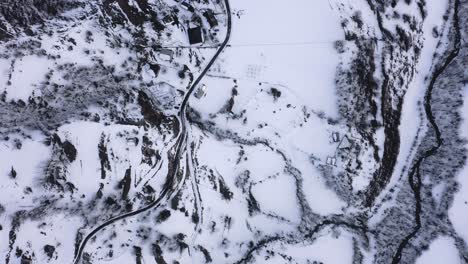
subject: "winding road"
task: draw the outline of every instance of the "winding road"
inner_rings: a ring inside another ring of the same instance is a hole
[[[73,263],[78,264],[85,248],[90,239],[94,237],[97,233],[106,227],[116,222],[139,214],[158,207],[165,201],[166,201],[178,190],[177,186],[184,180],[182,178],[178,183],[176,175],[180,165],[181,154],[186,147],[187,137],[187,124],[186,113],[188,101],[196,88],[202,79],[206,74],[228,44],[231,35],[232,19],[229,0],[225,0],[226,13],[227,17],[227,30],[225,38],[212,58],[198,77],[192,84],[185,96],[181,105],[180,111],[178,113],[178,118],[181,125],[181,129],[176,144],[176,152],[174,159],[173,168],[169,170],[170,175],[168,175],[162,191],[157,199],[143,208],[117,216],[108,220],[92,230],[82,241],[79,247]]]

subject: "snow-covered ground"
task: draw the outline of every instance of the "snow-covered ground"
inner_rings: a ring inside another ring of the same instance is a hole
[[[468,223],[468,167],[466,164],[456,177],[456,179],[459,185],[459,188],[456,194],[455,193],[453,204],[449,210],[449,218],[452,223],[454,228],[464,241],[464,242],[468,247],[468,230],[465,223]],[[460,135],[468,135],[468,103],[465,99],[462,110],[461,108],[461,115],[464,121],[460,130]],[[468,86],[465,86],[464,91],[465,98],[467,98],[468,94]],[[464,148],[467,148],[466,144]],[[467,138],[464,136],[465,140]]]
[[[423,136],[427,131],[427,121],[422,117],[425,115],[423,104],[425,94],[432,74],[438,61],[434,59],[435,54],[442,53],[446,48],[446,44],[445,40],[434,36],[432,32],[433,28],[441,29],[445,29],[443,20],[441,19],[444,15],[448,6],[448,1],[436,1],[429,3],[427,15],[423,23],[423,45],[418,62],[416,66],[415,75],[410,83],[409,83],[402,109],[401,123],[399,127],[401,144],[400,144],[399,157],[395,166],[392,178],[387,188],[392,188],[399,183],[409,170],[416,153],[417,147],[421,142]],[[382,212],[387,208],[392,206],[392,203],[388,203],[379,210]],[[404,11],[404,7],[399,5],[400,8]],[[378,220],[379,216],[374,218]]]
[[[324,184],[314,167],[308,164],[309,155],[317,156],[324,164],[328,155],[333,155],[336,148],[330,142],[332,128],[315,114],[310,118],[304,118],[304,109],[309,112],[323,112],[325,116],[333,118],[337,115],[334,78],[338,57],[333,47],[334,41],[344,39],[337,14],[333,12],[328,1],[311,2],[307,1],[295,1],[290,3],[291,7],[284,11],[284,3],[265,1],[237,1],[232,3],[232,8],[240,18],[234,20],[232,38],[229,46],[220,59],[220,72],[213,70],[206,79],[207,95],[200,100],[193,99],[190,104],[205,117],[218,112],[230,98],[232,87],[236,87],[237,93],[232,111],[237,114],[246,110],[247,124],[220,117],[215,121],[224,129],[235,131],[242,137],[255,138],[274,138],[270,143],[294,156],[294,165],[299,166],[304,175],[304,188],[308,194],[308,199],[318,205],[314,209],[323,213],[338,212],[343,203],[325,188]],[[257,154],[246,154],[249,159],[246,168],[252,171],[252,175],[257,175],[258,164],[265,164],[266,169],[276,164],[280,173],[285,164],[280,161],[273,161],[278,154],[273,151],[266,151],[262,156],[262,161],[256,161]],[[286,192],[282,197],[286,197],[295,192],[294,187],[286,191],[288,184],[282,184],[279,178],[270,181],[269,185],[276,181]],[[281,96],[277,100],[268,94],[271,88],[279,89]],[[258,129],[258,125],[267,124],[264,128]],[[326,31],[320,24],[328,24]],[[273,191],[277,188],[262,187]],[[265,177],[270,175],[261,173]],[[259,17],[263,18],[257,23]]]
[[[455,0],[434,2],[420,1],[272,0],[199,1],[151,0],[106,1],[68,0],[65,8],[61,0],[30,4],[0,5],[0,177],[0,263],[71,263],[75,257],[78,263],[299,263],[303,264],[416,263],[461,263],[468,258],[468,196],[467,167],[457,172],[460,156],[451,164],[447,147],[468,132],[467,122],[454,134],[440,116],[447,112],[447,122],[458,124],[452,115],[456,110],[443,108],[462,99],[441,94],[441,86],[456,95],[456,85],[444,82],[450,69],[433,88],[430,108],[442,134],[441,145],[427,152],[437,142],[424,101],[431,78],[454,46]],[[195,88],[194,84],[228,35],[227,3],[231,4],[232,28],[229,42]],[[201,27],[205,43],[189,46],[188,28]],[[468,121],[468,108],[465,102],[461,117]],[[446,170],[439,173],[431,164],[441,164]]]
[[[433,241],[430,245],[428,250],[426,251],[417,259],[416,264],[428,264],[447,263],[451,263],[456,264],[460,263],[459,253],[457,249],[454,244],[454,240],[449,237],[439,237]]]
[[[223,67],[231,77],[238,79],[250,79],[284,85],[311,109],[324,111],[328,116],[337,116],[336,99],[334,85],[335,69],[338,62],[338,56],[333,47],[333,42],[344,38],[339,19],[338,14],[332,10],[329,1],[323,0],[314,1],[298,0],[289,1],[287,9],[284,2],[263,0],[256,1],[240,0],[232,3],[233,9],[239,12],[240,19],[235,22],[229,49],[224,56],[229,63]]]

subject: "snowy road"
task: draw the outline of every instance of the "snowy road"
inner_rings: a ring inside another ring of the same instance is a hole
[[[228,44],[231,34],[232,21],[229,0],[225,0],[226,12],[228,21],[227,28],[227,32],[224,40],[212,58],[198,77],[192,84],[185,96],[180,109],[178,118],[181,125],[181,129],[176,144],[176,152],[174,159],[173,168],[169,170],[169,174],[168,175],[162,191],[157,199],[145,207],[110,219],[92,230],[83,240],[80,245],[77,253],[73,262],[74,264],[78,264],[88,241],[96,235],[100,231],[106,227],[116,222],[156,208],[169,199],[180,187],[184,181],[184,177],[177,179],[176,174],[180,165],[181,156],[187,145],[187,125],[186,112],[188,101],[200,82],[223,51]]]

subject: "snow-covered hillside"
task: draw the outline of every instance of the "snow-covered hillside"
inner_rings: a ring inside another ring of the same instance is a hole
[[[466,44],[468,4],[465,0],[426,1],[422,0],[313,0],[4,0],[0,5],[0,213],[0,263],[54,263],[58,264],[101,263],[302,263],[306,264],[425,263],[468,263],[466,137]]]

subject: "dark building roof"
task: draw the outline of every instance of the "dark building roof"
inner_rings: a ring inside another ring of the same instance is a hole
[[[213,11],[211,9],[204,11],[203,15],[207,20],[211,28],[218,26],[218,22]]]
[[[196,27],[192,28],[189,28],[188,31],[189,42],[191,45],[196,44],[203,43],[204,41],[203,32],[201,27]]]

